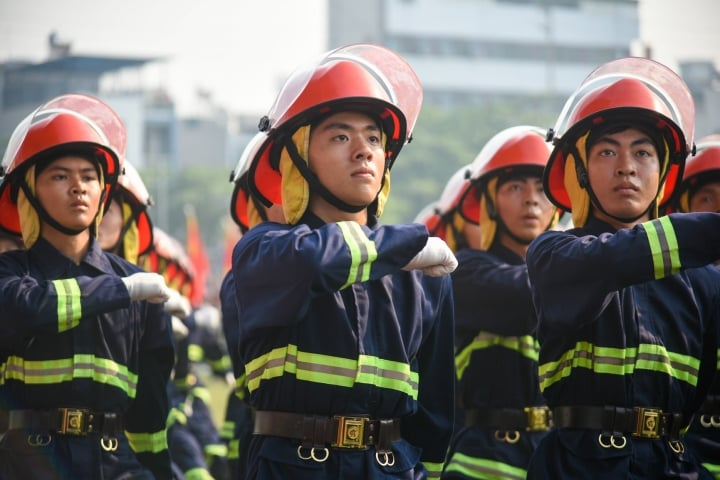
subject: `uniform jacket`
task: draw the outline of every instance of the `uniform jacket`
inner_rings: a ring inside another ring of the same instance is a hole
[[[423,248],[427,240],[427,229],[421,225],[380,226],[373,217],[369,226],[346,222],[324,224],[310,213],[296,227],[263,222],[246,233],[237,244],[232,257],[240,328],[238,349],[245,367],[252,405],[257,409],[331,416],[338,414],[364,414],[376,418],[402,418],[402,441],[392,445],[397,459],[393,467],[379,467],[374,461],[373,448],[361,453],[349,453],[342,461],[340,450],[332,450],[329,462],[343,462],[352,457],[370,466],[368,471],[354,469],[350,476],[367,479],[409,470],[423,462],[428,471],[438,473],[448,446],[453,420],[453,308],[450,276],[436,277],[400,270]],[[297,462],[297,442],[273,449],[276,438],[265,437],[255,447],[258,454],[291,464]],[[317,463],[318,479],[326,465]]]
[[[141,270],[118,256],[103,252],[94,240],[83,261],[77,266],[41,237],[30,250],[9,252],[0,255],[0,331],[0,394],[9,409],[51,409],[61,407],[80,407],[98,411],[122,413],[127,440],[120,439],[121,445],[129,443],[139,460],[159,479],[171,477],[165,425],[168,412],[166,388],[173,362],[173,351],[170,327],[163,317],[162,305],[131,301],[121,278]],[[72,441],[67,437],[56,435],[57,442]],[[89,461],[81,456],[74,461]]]
[[[709,265],[720,256],[720,215],[712,213],[671,214],[619,231],[593,217],[585,227],[562,232],[545,232],[531,244],[526,257],[534,302],[538,315],[539,365],[540,385],[549,406],[580,405],[660,408],[665,412],[682,413],[687,422],[705,398],[717,366],[717,330],[720,325],[720,270]],[[628,449],[602,448],[597,441],[598,432],[561,430],[546,437],[593,468],[599,478],[653,478],[694,469],[689,454],[673,457],[664,440],[638,439]],[[553,452],[549,455],[538,455],[537,467],[545,461],[548,470],[539,469],[537,478],[564,478],[568,474],[559,465],[563,456]],[[640,470],[637,477],[630,476],[631,466]],[[660,457],[668,454],[666,471]],[[598,464],[594,461],[612,459]]]

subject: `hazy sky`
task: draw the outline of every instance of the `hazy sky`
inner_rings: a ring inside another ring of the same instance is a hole
[[[158,66],[144,69],[131,80],[153,85],[165,84],[178,102],[181,112],[193,109],[196,90],[203,89],[211,92],[213,100],[234,112],[265,113],[282,82],[294,67],[326,50],[326,0],[125,0],[121,1],[55,0],[0,0],[0,62],[16,59],[43,61],[48,55],[47,39],[50,32],[55,31],[60,41],[72,43],[72,53],[80,55],[137,56],[156,56],[168,59]],[[639,0],[641,42],[652,47],[654,58],[676,69],[678,59],[695,60],[713,60],[720,69],[720,0]]]

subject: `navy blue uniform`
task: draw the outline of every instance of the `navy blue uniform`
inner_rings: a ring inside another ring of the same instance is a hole
[[[253,430],[253,423],[252,408],[248,402],[249,397],[244,366],[238,350],[240,324],[237,313],[237,307],[235,299],[236,294],[232,271],[229,271],[223,279],[220,290],[220,295],[223,331],[232,365],[235,379],[235,388],[229,394],[223,428],[221,430],[221,437],[226,442],[228,450],[227,455],[231,478],[245,478],[247,461],[247,450]]]
[[[11,410],[47,410],[70,407],[122,414],[124,432],[117,433],[118,447],[116,451],[104,451],[98,432],[82,436],[37,432],[11,429],[0,442],[0,478],[86,479],[145,478],[168,479],[171,473],[166,434],[168,401],[165,389],[173,364],[173,350],[170,326],[163,317],[162,305],[131,300],[121,278],[140,271],[138,267],[112,254],[104,253],[95,240],[81,263],[77,266],[41,237],[29,250],[4,253],[0,258],[0,330],[0,395]]]
[[[253,407],[260,410],[322,416],[345,415],[366,415],[376,419],[400,418],[402,439],[392,442],[394,464],[382,466],[376,459],[376,450],[330,449],[326,462],[300,458],[303,453],[297,440],[273,436],[253,436],[249,451],[248,470],[251,478],[335,479],[340,478],[422,478],[439,475],[452,431],[454,402],[453,321],[452,286],[449,276],[429,277],[418,271],[407,272],[400,270],[427,244],[428,230],[420,224],[380,226],[373,217],[368,227],[354,222],[324,223],[308,212],[296,227],[267,222],[254,227],[241,238],[233,251],[233,268],[240,325],[239,353],[244,364]]]
[[[517,422],[522,419],[526,408],[546,406],[538,385],[538,347],[535,335],[537,321],[530,293],[526,266],[523,258],[495,241],[489,252],[465,248],[457,253],[458,267],[452,274],[455,303],[456,329],[456,363],[458,382],[459,417],[468,411],[467,426],[456,432],[442,478],[487,478],[524,479],[530,457],[546,431],[529,431]]]
[[[604,407],[593,411],[616,411],[613,407],[655,409],[681,416],[685,426],[705,398],[717,366],[717,330],[720,325],[720,271],[709,264],[720,257],[720,215],[711,213],[671,214],[618,231],[593,217],[585,227],[562,232],[545,232],[531,244],[526,257],[534,302],[538,313],[539,369],[541,390],[555,414],[557,407],[577,407],[587,413],[587,406]],[[643,437],[588,428],[556,428],[543,439],[527,471],[529,479],[568,478],[708,478],[708,472],[702,473],[689,449],[665,436],[656,439],[648,438],[644,428],[657,425],[650,421],[656,412],[643,410],[643,423],[636,429]]]

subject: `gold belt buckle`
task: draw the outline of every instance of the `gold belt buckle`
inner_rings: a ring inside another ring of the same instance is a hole
[[[633,436],[641,438],[652,439],[660,439],[660,429],[661,417],[663,413],[660,409],[637,407],[635,407],[636,415],[636,427]]]
[[[526,431],[546,431],[550,429],[549,412],[549,408],[546,406],[536,406],[532,407],[525,407],[524,410],[527,415],[527,424]]]
[[[87,435],[87,427],[86,423],[89,415],[89,410],[80,409],[62,408],[60,409],[61,417],[61,424],[58,432],[59,434],[80,435]]]
[[[341,448],[345,448],[368,449],[367,445],[363,441],[365,424],[368,418],[360,417],[356,417],[334,416],[334,419],[338,420],[337,438],[335,443],[331,444],[332,447]]]

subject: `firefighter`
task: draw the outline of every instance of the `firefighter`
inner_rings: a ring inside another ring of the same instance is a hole
[[[697,154],[687,159],[682,181],[678,187],[678,191],[674,199],[672,211],[683,212],[720,212],[720,135],[715,134],[703,138],[697,141]],[[706,468],[714,475],[716,479],[720,479],[720,372],[716,372],[715,379],[705,400],[694,416],[689,429],[685,436],[685,442],[689,448],[693,450]]]
[[[358,43],[332,51],[290,75],[260,127],[267,135],[247,170],[249,191],[268,206],[282,204],[286,224],[263,221],[246,232],[234,248],[232,267],[239,321],[239,354],[245,369],[251,404],[255,410],[253,435],[248,453],[248,477],[308,479],[438,477],[451,434],[453,418],[452,289],[449,274],[457,265],[453,254],[442,240],[430,237],[421,224],[382,226],[377,222],[388,196],[390,167],[409,137],[418,115],[422,97],[420,82],[405,60],[383,47]]]
[[[537,374],[538,345],[535,336],[536,316],[530,295],[525,255],[531,241],[557,223],[557,210],[543,193],[542,174],[550,152],[544,132],[537,127],[522,125],[501,130],[487,142],[468,169],[469,185],[461,184],[454,192],[456,198],[449,223],[455,226],[458,244],[466,246],[457,251],[458,268],[452,273],[456,321],[456,361],[458,415],[464,423],[455,433],[443,474],[446,479],[524,479],[529,460],[537,444],[550,428],[549,413],[539,389]]]
[[[60,106],[52,100],[31,113],[15,129],[2,162],[3,177],[0,186],[0,228],[22,235],[25,249],[0,255],[0,303],[3,307],[0,343],[0,395],[10,407],[8,430],[0,442],[0,479],[25,479],[170,478],[170,464],[166,439],[167,398],[164,388],[172,368],[173,352],[170,329],[163,319],[163,304],[169,297],[169,290],[161,276],[145,272],[120,257],[104,253],[95,238],[108,197],[122,168],[117,152],[108,139],[121,135],[111,129],[125,129],[111,108],[98,100],[90,102],[99,108],[88,113],[80,103],[75,110],[71,101]]]
[[[720,257],[720,215],[716,213],[680,213],[658,216],[673,194],[689,153],[693,151],[694,103],[684,81],[666,66],[645,58],[628,57],[609,62],[596,68],[568,99],[551,133],[554,146],[543,176],[545,193],[558,208],[572,212],[573,229],[543,233],[530,244],[526,257],[533,300],[538,317],[540,388],[552,412],[554,428],[541,440],[528,469],[528,479],[567,478],[712,478],[683,443],[682,434],[705,398],[717,367],[720,271],[711,264]]]
[[[244,367],[237,348],[239,337],[239,323],[235,298],[235,287],[232,272],[230,269],[223,279],[220,292],[222,327],[232,362],[235,385],[229,395],[223,427],[221,433],[228,447],[228,456],[231,478],[246,478],[247,448],[252,434],[253,424],[252,408],[249,403],[249,395]],[[267,207],[251,196],[247,184],[247,175],[250,159],[254,156],[266,137],[265,132],[259,132],[248,143],[231,175],[233,190],[230,203],[230,215],[243,236],[253,226],[263,221],[272,221],[285,224],[281,205],[274,205]]]

